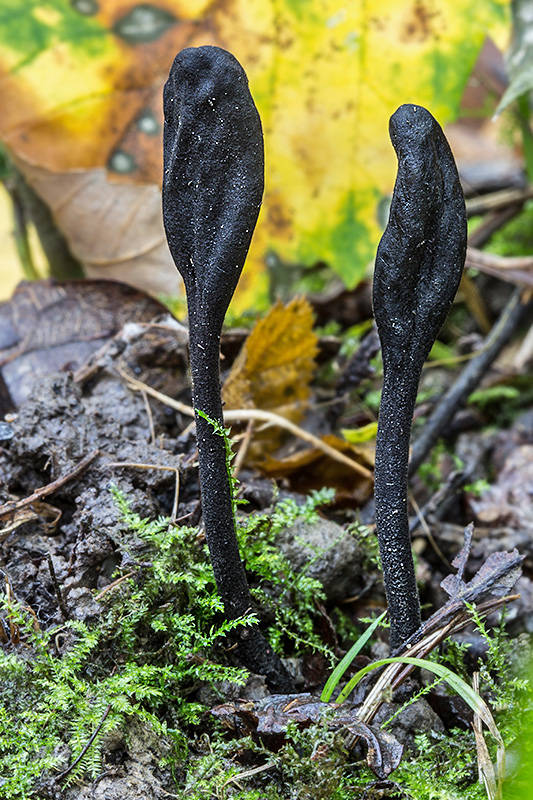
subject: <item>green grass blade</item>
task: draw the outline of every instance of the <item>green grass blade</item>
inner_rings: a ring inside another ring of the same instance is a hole
[[[463,699],[482,720],[498,742],[503,744],[502,740],[489,708],[483,699],[459,676],[443,665],[421,658],[399,656],[382,659],[366,666],[355,674],[341,691],[337,699],[339,703],[343,703],[355,687],[364,676],[371,671],[385,665],[395,663],[407,663],[425,669],[437,675],[446,681]]]
[[[343,675],[359,652],[371,637],[374,631],[386,616],[387,611],[384,611],[381,615],[374,620],[356,641],[332,672],[325,685],[320,697],[322,702],[328,702],[333,692]]]

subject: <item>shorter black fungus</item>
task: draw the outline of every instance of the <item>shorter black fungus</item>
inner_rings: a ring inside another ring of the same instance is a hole
[[[377,250],[373,287],[373,307],[382,349],[384,374],[376,447],[375,476],[376,523],[391,623],[391,649],[396,650],[420,626],[420,608],[409,535],[407,505],[407,481],[411,424],[422,366],[445,319],[459,285],[465,260],[467,231],[465,203],[454,159],[441,127],[425,108],[415,105],[402,105],[390,119],[390,137],[398,158],[398,170],[387,226]]]

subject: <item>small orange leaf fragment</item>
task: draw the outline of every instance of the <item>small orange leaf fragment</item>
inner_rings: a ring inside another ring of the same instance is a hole
[[[256,408],[273,411],[295,422],[301,420],[310,396],[310,383],[315,367],[315,356],[317,352],[317,337],[313,330],[313,312],[306,298],[294,298],[286,307],[278,302],[263,319],[258,322],[245,342],[239,355],[234,363],[223,389],[223,397],[226,408]]]

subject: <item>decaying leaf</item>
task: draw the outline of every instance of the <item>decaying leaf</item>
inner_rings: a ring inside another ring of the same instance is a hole
[[[69,282],[60,284],[49,281],[20,283],[11,300],[0,304],[0,381],[2,385],[0,393],[0,410],[4,413],[19,405],[28,397],[36,378],[65,369],[74,370],[127,322],[147,322],[167,312],[166,308],[152,298],[129,286],[108,281]]]
[[[524,558],[515,550],[509,553],[503,551],[490,554],[470,581],[466,582],[463,577],[466,564],[470,551],[473,532],[473,522],[465,530],[465,542],[463,547],[451,564],[458,569],[457,575],[448,575],[440,584],[450,597],[449,603],[466,602],[473,603],[478,602],[488,594],[498,597],[508,594],[521,575],[521,564]]]
[[[261,321],[257,323],[244,344],[224,384],[223,398],[226,409],[245,408],[256,408],[273,411],[295,422],[299,422],[302,418],[310,395],[310,383],[315,367],[315,358],[317,351],[317,338],[313,330],[313,312],[306,298],[296,298],[285,306],[278,302]]]
[[[157,204],[146,201],[147,188],[158,194],[161,177],[161,88],[175,53],[186,46],[214,44],[232,51],[245,68],[263,121],[266,142],[267,186],[264,207],[237,299],[237,308],[249,307],[260,297],[265,300],[265,252],[274,248],[284,260],[308,264],[325,260],[352,286],[360,279],[372,258],[394,173],[394,157],[385,135],[388,118],[401,101],[426,105],[443,123],[452,118],[484,37],[505,14],[506,0],[411,0],[382,0],[378,3],[340,3],[336,0],[223,0],[219,2],[174,0],[141,3],[113,0],[3,0],[0,12],[0,136],[34,179],[33,167],[43,168],[37,191],[45,198],[53,198],[57,216],[60,203],[56,181],[59,176],[65,205],[76,205],[71,215],[60,208],[62,228],[74,252],[86,254],[84,241],[96,243],[102,270],[109,266],[115,278],[135,282],[141,274],[112,239],[101,234],[102,214],[95,208],[85,182],[100,186],[100,203],[113,216],[117,182],[129,184],[132,191],[119,195],[126,208],[123,219],[137,255],[143,251],[137,231],[150,230]],[[167,281],[167,262],[157,246],[162,228],[159,221],[144,242],[154,269],[141,275],[143,288],[151,274],[155,290]],[[83,242],[75,229],[83,216]],[[93,258],[87,258],[91,275],[96,268]]]
[[[361,722],[357,717],[358,706],[345,703],[339,707],[334,703],[324,703],[310,694],[294,694],[290,695],[273,695],[256,702],[239,700],[212,708],[210,713],[222,721],[224,725],[232,730],[244,731],[257,734],[271,749],[278,749],[283,742],[288,725],[292,723],[303,729],[319,722],[325,723],[328,729],[347,733],[357,738],[363,738],[368,746],[367,763],[378,777],[385,778],[397,767],[401,759],[403,747],[393,735],[374,726]]]
[[[33,165],[19,158],[17,162],[25,177],[49,207],[58,226],[66,235],[71,252],[84,267],[88,278],[122,281],[154,295],[176,296],[181,290],[181,281],[168,250],[161,213],[161,194],[157,185],[137,185],[109,181],[108,174],[104,168],[87,169],[67,172],[55,172],[43,167]]]
[[[43,521],[45,528],[49,531],[54,529],[63,512],[50,504],[41,501],[37,501],[28,506],[14,510],[11,516],[4,520],[0,524],[0,542],[4,540],[9,534],[25,523],[39,518]]]
[[[515,549],[511,552],[500,551],[489,554],[469,582],[464,580],[464,574],[471,548],[473,532],[473,523],[464,530],[464,545],[451,564],[457,569],[457,574],[449,574],[440,584],[449,596],[447,602],[430,616],[406,642],[401,655],[418,655],[417,646],[424,640],[432,639],[431,649],[447,635],[451,632],[450,625],[459,629],[467,624],[469,615],[464,603],[475,604],[480,608],[497,608],[500,604],[497,599],[507,597],[521,575],[521,567],[524,557]],[[429,650],[421,651],[424,656]]]
[[[342,429],[342,433],[345,439],[351,444],[360,444],[375,440],[377,432],[377,422],[372,422],[355,429]]]
[[[267,457],[260,462],[260,469],[271,478],[287,478],[292,490],[305,493],[326,486],[336,489],[336,498],[338,502],[347,501],[361,505],[370,497],[373,487],[372,481],[357,474],[347,466],[330,458],[315,447],[298,451],[282,458]],[[371,441],[354,445],[332,434],[328,434],[321,437],[324,442],[338,451],[365,465],[373,467],[374,445]]]
[[[511,450],[495,482],[481,494],[479,498],[473,497],[469,500],[469,504],[475,514],[478,521],[484,525],[504,525],[527,534],[531,537],[533,533],[533,444],[520,444]]]

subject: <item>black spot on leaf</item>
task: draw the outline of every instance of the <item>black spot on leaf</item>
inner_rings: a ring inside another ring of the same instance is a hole
[[[132,44],[144,43],[156,40],[178,21],[176,17],[166,10],[147,4],[140,4],[131,9],[128,13],[115,22],[112,29],[116,35]]]
[[[73,8],[81,14],[85,16],[90,16],[96,14],[99,10],[99,4],[94,0],[71,0],[71,4]]]
[[[144,109],[138,116],[135,123],[138,130],[147,135],[155,135],[159,134],[161,127],[159,123],[150,109]]]
[[[128,174],[134,171],[137,167],[134,157],[130,154],[122,150],[118,149],[111,154],[107,165],[109,170],[122,174]]]

